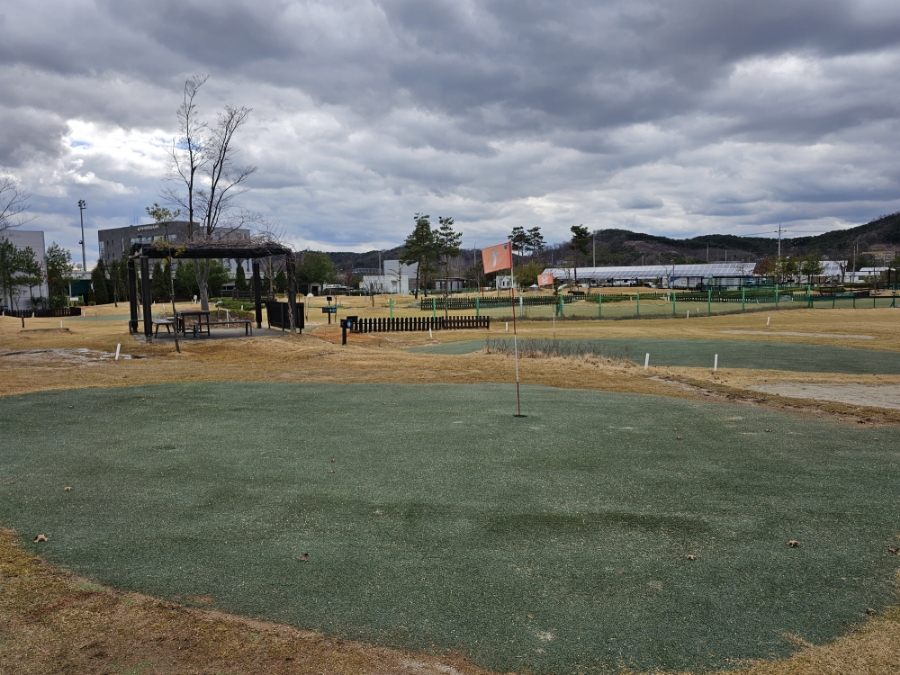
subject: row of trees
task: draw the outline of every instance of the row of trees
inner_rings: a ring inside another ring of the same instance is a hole
[[[445,277],[449,277],[449,267],[452,259],[460,255],[462,234],[453,229],[454,221],[453,217],[438,217],[439,228],[432,228],[430,215],[416,213],[414,217],[415,225],[413,232],[404,241],[405,251],[399,260],[402,265],[417,264],[415,294],[417,298],[420,286],[427,289],[429,276],[433,274],[439,266],[443,267]]]
[[[824,271],[824,264],[819,253],[811,253],[804,256],[790,256],[770,259],[767,255],[754,266],[754,274],[762,276],[775,276],[781,284],[786,280],[794,277],[799,274],[807,277],[807,282],[812,283],[812,277],[821,275]]]
[[[69,284],[73,281],[71,258],[69,251],[60,247],[55,242],[45,251],[45,267],[41,266],[34,251],[29,247],[18,249],[7,239],[0,239],[0,296],[8,299],[13,309],[18,309],[21,299],[27,290],[33,308],[68,306]],[[45,282],[49,290],[49,297],[35,296],[35,288],[40,289]]]

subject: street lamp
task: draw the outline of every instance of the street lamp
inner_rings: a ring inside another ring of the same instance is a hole
[[[84,237],[83,211],[86,207],[86,202],[82,199],[78,201],[78,205],[80,212],[81,227],[81,231],[82,237],[79,243],[82,247],[83,261],[83,266],[82,271],[85,272],[86,270],[86,257]]]

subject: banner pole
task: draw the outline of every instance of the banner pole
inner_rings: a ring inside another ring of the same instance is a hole
[[[511,243],[510,245],[510,271],[511,283],[510,287],[511,299],[511,308],[513,316],[514,336],[514,347],[515,369],[517,407],[517,413],[514,417],[526,417],[521,412],[520,390],[519,371],[517,341],[517,328],[515,298],[514,256]]]

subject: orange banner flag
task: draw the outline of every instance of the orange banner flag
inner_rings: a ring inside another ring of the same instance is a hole
[[[484,272],[486,274],[498,271],[512,268],[512,251],[510,243],[506,243],[482,249],[482,253]]]
[[[554,278],[553,274],[549,273],[543,273],[538,275],[538,285],[543,286],[552,285],[554,282]]]

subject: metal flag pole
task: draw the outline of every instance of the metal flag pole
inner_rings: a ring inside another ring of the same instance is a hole
[[[515,300],[514,254],[511,242],[510,245],[510,276],[511,280],[510,289],[514,331],[514,349],[515,371],[516,387],[517,409],[517,413],[514,417],[527,417],[521,413],[520,386],[517,341],[517,326]]]

